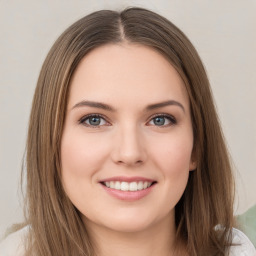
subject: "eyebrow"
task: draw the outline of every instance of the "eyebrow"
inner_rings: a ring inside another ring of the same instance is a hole
[[[71,108],[73,109],[79,107],[87,106],[91,107],[98,108],[109,111],[114,112],[115,110],[114,108],[106,104],[99,102],[97,102],[84,100],[76,104]]]
[[[89,107],[98,108],[109,111],[113,112],[116,111],[114,108],[109,105],[104,103],[91,101],[84,100],[80,102],[79,102],[72,107],[72,109],[80,107],[88,106]],[[185,113],[185,109],[184,107],[180,102],[174,100],[170,100],[166,101],[148,105],[145,109],[148,111],[167,106],[174,105],[180,107]]]
[[[166,101],[154,104],[148,105],[146,108],[146,110],[151,110],[167,106],[174,105],[180,107],[183,111],[184,112],[185,112],[185,108],[184,107],[180,102],[173,100],[168,100],[170,101]]]

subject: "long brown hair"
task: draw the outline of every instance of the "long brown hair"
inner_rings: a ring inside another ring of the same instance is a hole
[[[67,102],[69,93],[69,85],[74,71],[81,60],[89,51],[107,43],[119,43],[125,41],[129,43],[137,43],[151,47],[160,52],[173,66],[179,73],[185,84],[190,100],[195,145],[193,154],[197,162],[197,169],[190,174],[187,186],[183,195],[175,208],[176,234],[177,244],[182,241],[190,255],[196,256],[215,255],[226,255],[231,242],[231,229],[233,225],[233,178],[228,155],[214,105],[208,79],[205,70],[196,50],[188,39],[178,28],[165,18],[153,12],[140,8],[128,8],[121,12],[104,10],[93,13],[79,20],[70,27],[60,36],[51,49],[43,65],[36,88],[31,112],[28,135],[25,166],[26,172],[26,210],[27,222],[30,227],[27,242],[27,255],[45,256],[50,255],[60,256],[81,255],[87,256],[94,255],[92,246],[84,225],[77,210],[66,195],[61,183],[60,146]]]

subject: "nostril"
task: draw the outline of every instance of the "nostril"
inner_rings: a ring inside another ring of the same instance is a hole
[[[123,160],[119,160],[115,163],[122,165],[120,164],[129,165],[139,165],[143,163],[143,161],[141,160],[137,160],[133,161],[132,159],[125,159]]]

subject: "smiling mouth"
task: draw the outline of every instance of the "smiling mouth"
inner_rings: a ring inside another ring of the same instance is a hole
[[[129,191],[131,192],[144,190],[150,187],[156,183],[156,182],[141,181],[135,182],[136,181],[131,182],[119,181],[108,181],[104,182],[101,182],[101,184],[108,188],[115,189],[113,190],[125,191]]]

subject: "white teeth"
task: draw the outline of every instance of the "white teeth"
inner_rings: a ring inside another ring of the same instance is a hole
[[[123,191],[128,191],[129,190],[129,186],[128,182],[121,182],[121,188],[119,188]]]
[[[113,187],[117,190],[120,190],[121,186],[121,184],[118,180],[116,183],[115,181],[115,187]]]
[[[129,186],[129,190],[132,191],[137,191],[137,183],[135,182],[131,182]]]
[[[110,188],[115,188],[115,183],[112,181],[110,181]]]
[[[111,181],[109,182],[104,182],[104,184],[105,186],[116,190],[129,191],[137,191],[145,189],[151,186],[152,184],[152,182],[143,181],[135,182],[125,182],[115,181]]]
[[[141,180],[138,184],[138,190],[142,190],[143,188],[143,182]]]

